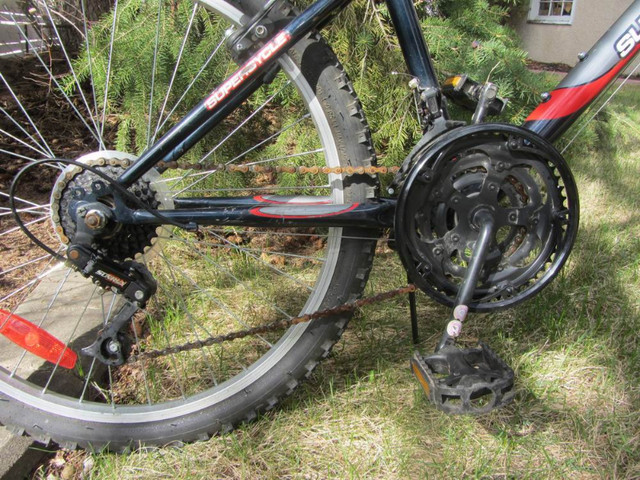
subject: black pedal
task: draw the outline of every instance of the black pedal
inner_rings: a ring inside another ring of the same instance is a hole
[[[479,101],[483,86],[466,75],[457,75],[446,79],[441,88],[443,94],[454,103],[473,112],[476,110]],[[496,116],[501,114],[508,101],[497,96],[487,103],[487,115],[492,116]]]
[[[480,342],[478,348],[460,348],[454,345],[448,345],[431,355],[423,356],[417,352],[411,360],[411,368],[431,401],[439,410],[454,414],[483,414],[505,405],[514,399],[514,371],[486,345]]]

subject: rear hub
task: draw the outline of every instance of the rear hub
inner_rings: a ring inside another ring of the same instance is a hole
[[[59,177],[54,187],[51,199],[52,220],[60,240],[67,246],[76,242],[77,222],[82,221],[95,235],[92,249],[99,251],[105,256],[117,261],[123,261],[136,258],[148,251],[155,242],[157,237],[156,226],[128,225],[115,222],[113,212],[121,201],[127,208],[141,208],[129,199],[120,199],[115,197],[106,181],[94,173],[78,166],[68,165]],[[136,160],[134,156],[120,152],[104,151],[83,156],[77,161],[94,168],[110,178],[116,179]],[[147,174],[130,187],[129,191],[143,204],[150,208],[170,208],[170,199],[164,192],[158,174],[154,172]],[[95,200],[90,208],[75,208],[76,202],[90,199]]]

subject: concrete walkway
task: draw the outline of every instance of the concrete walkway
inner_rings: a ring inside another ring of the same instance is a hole
[[[103,314],[101,297],[97,293],[95,286],[88,280],[76,273],[67,276],[68,269],[63,267],[45,277],[29,296],[27,300],[16,310],[16,314],[24,317],[35,324],[44,319],[42,327],[65,343],[71,338],[78,338],[94,329],[102,323]],[[29,474],[48,452],[46,446],[27,437],[15,435],[4,427],[0,427],[0,479],[15,480]],[[43,375],[48,378],[52,365],[29,353],[0,336],[0,366],[10,371],[15,371],[21,378],[32,378]],[[67,375],[57,374],[53,376],[50,388],[55,391],[64,391],[73,394],[70,390],[81,388],[81,382],[70,382]],[[59,288],[58,300],[49,308],[52,298]],[[110,294],[106,299],[111,300]]]

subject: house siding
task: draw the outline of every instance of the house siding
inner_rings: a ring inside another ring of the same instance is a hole
[[[547,63],[561,63],[573,66],[578,62],[577,55],[581,52],[589,50],[592,46],[633,2],[633,0],[576,0],[574,16],[574,22],[570,25],[559,25],[536,23],[527,20],[527,12],[522,12],[514,18],[514,24],[522,41],[522,45],[532,60]]]

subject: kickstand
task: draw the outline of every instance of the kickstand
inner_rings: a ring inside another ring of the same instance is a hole
[[[415,345],[419,343],[419,338],[417,318],[416,295],[414,290],[408,293],[409,301],[410,312],[411,322],[411,327],[413,344]],[[412,282],[409,278],[407,282]]]

